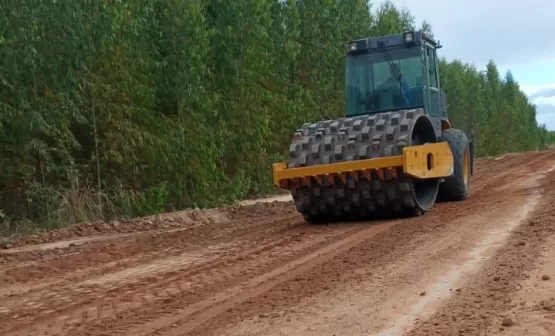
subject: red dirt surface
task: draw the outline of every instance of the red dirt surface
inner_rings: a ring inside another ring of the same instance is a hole
[[[555,151],[544,151],[477,160],[469,199],[463,202],[437,204],[431,212],[419,218],[373,222],[345,223],[321,226],[306,224],[291,202],[260,203],[206,211],[187,211],[122,222],[83,224],[12,242],[0,253],[0,335],[367,335],[555,335],[555,225]]]

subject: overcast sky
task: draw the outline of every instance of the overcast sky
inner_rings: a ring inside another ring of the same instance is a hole
[[[510,1],[492,0],[440,1],[436,0],[391,0],[396,6],[408,8],[415,17],[418,25],[425,19],[431,24],[435,36],[444,46],[439,52],[448,59],[458,58],[465,62],[472,63],[483,69],[490,58],[495,61],[502,75],[510,69],[522,88],[538,106],[538,121],[547,125],[548,129],[555,131],[555,1],[545,0]]]

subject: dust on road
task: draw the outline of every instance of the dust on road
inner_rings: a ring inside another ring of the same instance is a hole
[[[250,203],[209,211],[188,211],[123,222],[83,224],[14,242],[0,254],[0,335],[408,335],[551,335],[555,333],[555,269],[552,261],[555,254],[555,230],[552,224],[555,208],[555,151],[516,154],[478,160],[469,200],[463,202],[438,204],[425,216],[412,219],[316,226],[305,223],[285,197],[274,203]]]

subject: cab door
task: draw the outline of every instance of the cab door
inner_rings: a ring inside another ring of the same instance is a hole
[[[438,63],[435,48],[428,44],[424,44],[424,51],[426,66],[426,74],[428,91],[427,100],[427,110],[434,127],[437,136],[441,135],[440,101],[439,80]]]

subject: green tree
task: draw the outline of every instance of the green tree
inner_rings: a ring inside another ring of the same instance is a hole
[[[378,5],[361,0],[147,0],[88,2],[55,2],[43,0],[8,1],[0,10],[0,135],[3,144],[0,148],[0,212],[12,221],[27,219],[49,226],[117,216],[136,216],[192,206],[210,206],[271,190],[271,163],[285,158],[292,134],[302,123],[341,117],[344,112],[345,43],[356,38],[400,33],[418,26],[430,35],[434,34],[430,22],[424,20],[419,26],[408,9],[401,9],[389,2]],[[440,60],[441,83],[448,96],[448,112],[453,126],[474,134],[477,155],[492,155],[505,152],[546,148],[555,142],[555,135],[536,122],[536,108],[522,91],[510,72],[501,77],[493,59],[484,70],[458,60]]]

